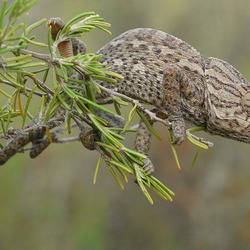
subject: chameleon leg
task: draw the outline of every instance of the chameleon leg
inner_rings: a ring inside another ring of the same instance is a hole
[[[178,66],[174,65],[170,65],[165,69],[164,74],[163,80],[164,96],[164,101],[163,105],[168,115],[168,119],[171,124],[172,129],[173,143],[179,145],[182,143],[185,137],[185,132],[186,130],[184,118],[183,119],[181,108],[181,88],[185,88],[189,85],[189,79],[185,74]]]
[[[151,133],[145,124],[141,121],[140,120],[139,128],[137,132],[135,143],[135,148],[137,152],[145,154],[147,156],[150,146]],[[150,159],[148,157],[144,159],[144,164],[143,168],[145,171],[147,175],[149,175],[153,174],[154,170],[154,167]],[[149,120],[149,121],[152,125],[153,122]]]
[[[184,73],[178,66],[174,65],[170,65],[164,70],[163,84],[164,96],[163,107],[166,109],[164,110],[153,109],[160,118],[165,119],[167,118],[171,124],[173,140],[173,143],[179,145],[182,143],[185,137],[185,132],[186,130],[184,118],[182,117],[181,104],[181,93],[191,87],[188,77]],[[150,143],[151,133],[147,127],[143,122],[140,122],[139,128],[137,134],[135,144],[135,149],[139,152],[147,155],[150,147]],[[148,157],[144,161],[144,168],[148,176],[154,172],[154,167],[152,163]],[[154,121],[149,119],[150,124],[153,125]]]

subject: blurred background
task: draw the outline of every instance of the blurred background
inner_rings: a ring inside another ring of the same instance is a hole
[[[177,169],[169,145],[164,127],[158,124],[156,127],[162,136],[162,141],[152,140],[150,156],[156,168],[155,176],[176,193],[172,203],[164,201],[153,193],[154,205],[150,205],[131,177],[125,186],[125,190],[121,190],[104,164],[100,168],[97,184],[93,186],[93,176],[98,156],[96,152],[87,151],[78,142],[60,145],[52,145],[42,154],[34,160],[29,159],[28,153],[17,155],[6,164],[0,168],[0,249],[23,250],[86,249],[93,250],[112,249],[142,249],[146,250],[157,249],[250,249],[250,145],[204,134],[201,135],[214,142],[214,147],[201,152],[194,169],[190,168],[196,149],[189,141],[177,148],[182,167],[181,172]],[[65,0],[55,1],[43,0],[30,11],[30,23],[43,18],[58,17],[67,20],[79,13],[92,10],[99,14],[112,24],[112,37],[97,30],[83,37],[89,52],[94,52],[120,33],[136,27],[152,27],[172,34],[189,43],[206,57],[213,56],[229,62],[239,70],[246,78],[250,80],[250,42],[250,2],[246,0],[237,1],[231,0],[212,0],[208,1],[192,0],[77,0],[71,1]],[[47,42],[47,28],[44,24],[37,32],[37,40]],[[133,147],[134,135],[127,135],[126,146]]]

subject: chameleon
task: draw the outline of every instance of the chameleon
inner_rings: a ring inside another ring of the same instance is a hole
[[[173,144],[179,145],[184,141],[186,132],[186,121],[203,127],[208,133],[243,142],[250,143],[250,85],[240,72],[228,63],[220,59],[210,57],[206,60],[199,52],[187,43],[174,36],[159,30],[148,28],[139,28],[126,31],[106,44],[96,53],[103,55],[99,62],[106,63],[110,69],[124,77],[114,85],[107,82],[99,82],[104,86],[127,96],[154,107],[154,112],[170,122]],[[135,149],[148,157],[151,133],[143,122],[141,121],[135,141]],[[86,45],[75,37],[57,47],[63,56],[86,52]],[[52,37],[56,35],[64,26],[64,22],[59,18],[51,18],[47,24],[51,27]],[[110,99],[108,93],[103,92],[96,97],[100,103],[106,103]],[[148,174],[152,174],[154,170],[152,162],[147,158],[144,166]]]
[[[187,43],[176,37],[159,30],[148,28],[137,28],[125,32],[109,42],[96,53],[103,55],[100,61],[106,64],[113,71],[122,75],[125,79],[119,80],[115,85],[105,82],[99,84],[111,89],[115,87],[116,91],[154,107],[154,111],[165,115],[166,119],[170,122],[174,144],[180,145],[184,141],[186,130],[186,121],[202,127],[211,134],[243,142],[250,143],[250,85],[240,72],[228,63],[220,59],[210,57],[206,60],[199,52]],[[148,155],[151,133],[142,121],[136,135],[135,148],[138,152]],[[58,18],[52,18],[50,22],[51,28],[55,27],[59,30],[64,27],[64,22]],[[75,39],[71,45],[73,51],[81,51],[85,46],[79,39]],[[109,98],[108,93],[102,92],[97,98],[100,102]],[[148,171],[153,173],[153,164],[147,158]]]
[[[104,46],[98,53],[103,54],[101,61],[107,63],[113,71],[124,75],[124,80],[119,80],[116,86],[119,92],[152,105],[161,111],[165,112],[172,125],[173,137],[174,144],[181,144],[184,140],[186,128],[185,124],[185,120],[197,125],[205,127],[205,130],[211,134],[218,135],[243,142],[250,143],[250,85],[240,72],[228,63],[222,60],[211,57],[206,60],[195,49],[185,42],[171,35],[158,30],[146,28],[139,28],[125,32]],[[104,83],[107,87],[111,88],[112,84]]]

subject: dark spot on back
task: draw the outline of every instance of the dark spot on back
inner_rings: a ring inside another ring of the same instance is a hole
[[[132,61],[133,64],[138,64],[139,60],[137,58],[133,58]]]
[[[153,52],[158,55],[159,54],[161,53],[161,49],[154,49],[154,51]]]
[[[140,44],[139,47],[141,50],[148,50],[148,46],[145,44]]]

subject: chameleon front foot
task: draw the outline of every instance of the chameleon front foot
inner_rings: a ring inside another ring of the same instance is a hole
[[[183,118],[179,118],[179,119],[174,120],[171,122],[172,132],[173,144],[179,145],[184,141],[185,137],[186,129],[185,122]]]

